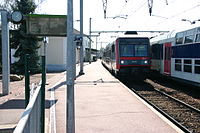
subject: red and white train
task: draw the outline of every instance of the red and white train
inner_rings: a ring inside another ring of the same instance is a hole
[[[102,60],[102,64],[110,70],[114,75],[119,76],[131,76],[129,75],[137,76],[137,78],[141,77],[145,77],[146,75],[150,70],[150,45],[149,38],[143,37],[118,37],[114,42],[107,45],[103,54]]]
[[[190,83],[194,85],[200,85],[200,27],[196,27],[196,28],[191,29],[175,33],[174,36],[165,36],[165,38],[161,37],[153,38],[151,41],[151,52],[152,56],[151,65],[151,69],[159,72],[160,73],[176,79]]]

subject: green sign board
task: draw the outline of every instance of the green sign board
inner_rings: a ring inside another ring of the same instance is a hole
[[[30,14],[26,16],[26,22],[27,30],[27,34],[31,35],[40,36],[66,36],[67,28],[67,16],[65,15],[44,15],[34,14]]]

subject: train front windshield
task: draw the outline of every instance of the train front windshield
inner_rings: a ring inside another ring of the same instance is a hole
[[[140,45],[135,44],[134,46],[134,44],[130,45],[132,44],[126,44],[128,45],[122,44],[124,45],[120,45],[120,56],[123,57],[135,57],[148,56],[148,46],[143,44],[138,44]]]

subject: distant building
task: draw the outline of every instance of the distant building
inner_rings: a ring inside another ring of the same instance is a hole
[[[60,71],[65,71],[66,69],[66,58],[67,54],[66,51],[67,37],[48,37],[48,43],[46,49],[46,59],[47,71],[51,72]],[[84,57],[84,61],[86,57],[86,50],[84,49],[88,48],[89,39],[86,37],[84,37],[83,40]],[[80,46],[76,46],[76,63],[79,63],[80,61]],[[42,55],[43,49],[43,48],[38,49],[39,55]],[[80,33],[76,30],[75,29],[76,34],[78,34]]]

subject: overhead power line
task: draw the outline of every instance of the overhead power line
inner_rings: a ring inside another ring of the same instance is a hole
[[[166,19],[165,20],[155,24],[156,25],[152,27],[155,27],[170,20],[182,14],[187,13],[187,12],[195,9],[200,7],[200,3],[199,5],[194,6],[183,11],[171,16],[172,17],[165,18],[167,17],[162,17]],[[152,16],[154,16],[153,14]]]

